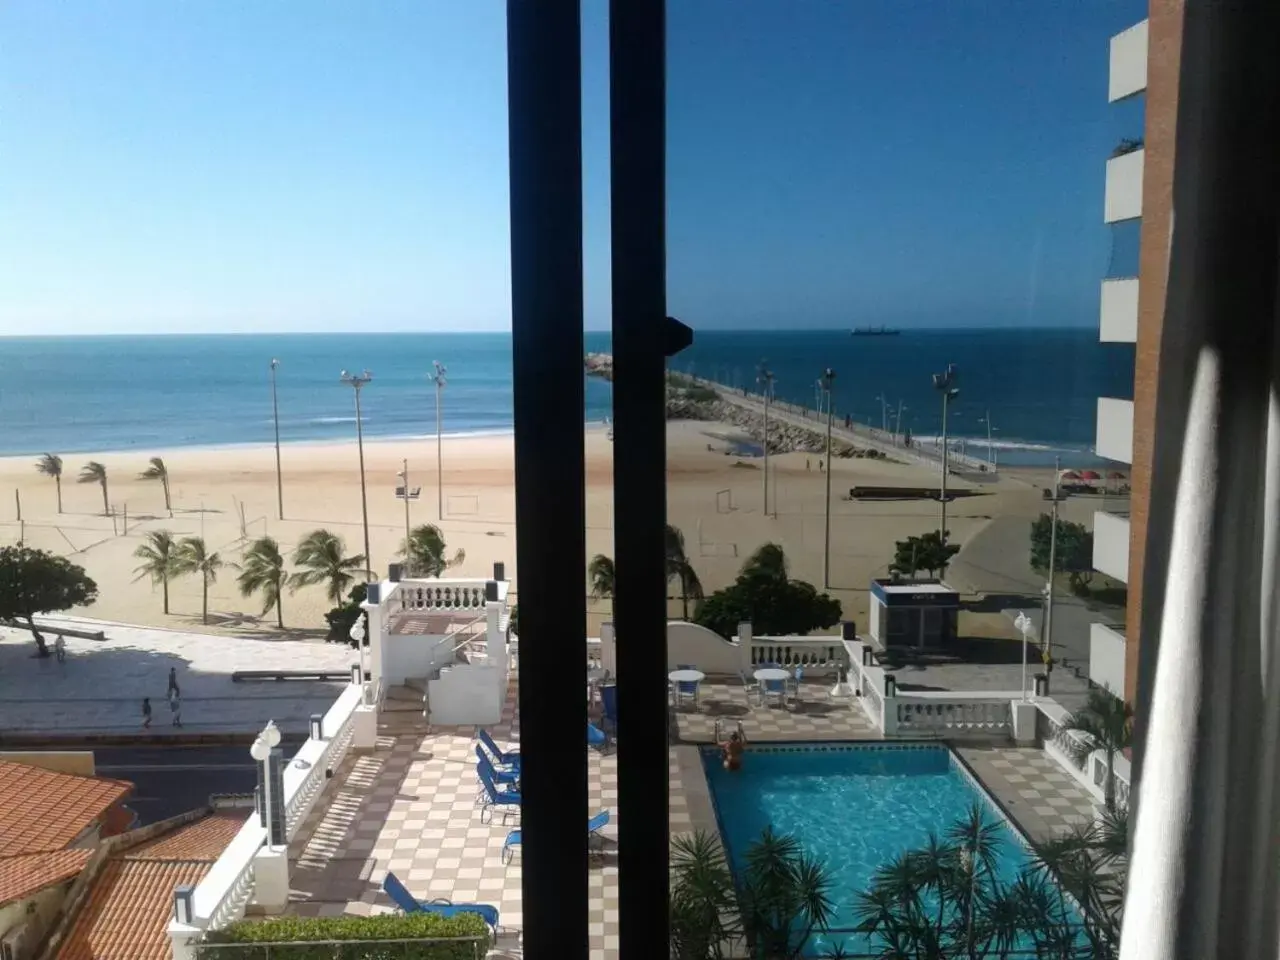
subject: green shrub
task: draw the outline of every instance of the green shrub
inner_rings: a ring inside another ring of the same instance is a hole
[[[427,913],[307,918],[293,916],[241,921],[207,935],[204,943],[244,945],[236,949],[225,947],[199,951],[200,960],[474,960],[485,955],[489,944],[489,931],[483,920],[475,915],[447,917]],[[438,938],[438,943],[385,943],[425,938]],[[308,941],[339,941],[343,942],[308,945]]]

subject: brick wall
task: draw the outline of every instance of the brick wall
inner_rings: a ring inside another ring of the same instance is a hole
[[[1179,63],[1182,32],[1183,0],[1149,0],[1149,40],[1146,101],[1145,146],[1138,324],[1134,384],[1134,415],[1128,601],[1125,631],[1126,636],[1125,699],[1131,703],[1136,700],[1139,639],[1143,613],[1142,582],[1148,520],[1157,379],[1164,318],[1171,217]]]

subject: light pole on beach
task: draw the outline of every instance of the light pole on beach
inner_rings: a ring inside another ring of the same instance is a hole
[[[769,418],[769,408],[773,390],[774,374],[766,367],[766,362],[762,360],[758,369],[757,383],[761,384],[764,400],[763,425],[763,481],[764,515],[769,517],[768,484],[769,458],[769,438],[768,434]]]
[[[410,541],[410,502],[409,473],[406,459],[402,459],[402,470],[400,474],[403,484],[402,491],[404,496],[405,510],[405,551],[407,555],[409,549],[408,545]]]
[[[989,407],[985,412],[985,416],[979,421],[985,424],[987,433],[988,449],[988,461],[994,470],[997,466],[994,451],[992,434],[994,429],[992,425]]]
[[[942,393],[942,417],[941,486],[940,490],[941,520],[940,536],[942,546],[946,545],[948,537],[946,516],[947,512],[948,447],[947,432],[949,402],[958,395],[959,390],[955,385],[957,373],[955,364],[948,364],[946,370],[940,374],[934,374],[932,378],[934,387]]]
[[[373,568],[370,551],[366,480],[363,452],[361,394],[361,389],[372,380],[372,372],[365,370],[359,374],[353,374],[343,369],[340,381],[354,389],[361,488],[363,530],[367,581],[371,581]]]
[[[882,433],[888,435],[888,410],[889,402],[885,396],[882,394],[874,398],[881,403],[882,411]]]
[[[833,387],[835,375],[834,369],[826,368],[821,378],[827,409],[825,515],[824,550],[824,588],[830,589],[830,549],[831,527],[831,475],[833,470],[832,447]]]
[[[1044,613],[1042,621],[1043,633],[1041,648],[1046,664],[1052,659],[1052,637],[1054,594],[1053,580],[1056,568],[1056,548],[1058,517],[1060,466],[1060,458],[1055,457],[1052,504],[1051,509],[1051,528],[1048,576],[1043,590],[1044,602]]]
[[[283,503],[281,457],[277,389],[276,381],[277,377],[276,372],[279,365],[279,359],[271,358],[270,365],[273,408],[273,415],[275,434],[275,453],[277,472],[278,505],[279,519],[283,520]]]
[[[437,466],[438,478],[437,482],[438,500],[438,518],[443,522],[442,443],[442,409],[441,405],[442,391],[446,383],[446,367],[438,361],[433,361],[434,373],[427,376],[435,384],[437,432]]]

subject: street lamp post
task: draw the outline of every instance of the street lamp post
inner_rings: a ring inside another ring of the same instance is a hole
[[[988,461],[994,470],[997,466],[994,452],[993,439],[993,429],[989,407],[985,412],[985,416],[979,421],[985,424],[987,433],[988,449]]]
[[[831,475],[833,471],[832,452],[832,425],[834,369],[826,368],[821,379],[827,407],[825,513],[824,548],[824,589],[830,589],[830,549],[831,527]]]
[[[1014,624],[1021,634],[1023,639],[1022,652],[1021,700],[1026,702],[1029,638],[1031,633],[1034,629],[1034,625],[1025,612],[1020,612],[1015,619]]]
[[[769,409],[773,391],[774,375],[767,367],[765,361],[761,361],[758,370],[757,383],[761,383],[764,399],[763,426],[763,482],[764,512],[765,516],[769,516],[768,486],[769,462]]]
[[[882,433],[888,435],[888,402],[885,396],[882,394],[874,398],[881,403],[882,411]]]
[[[405,550],[407,555],[409,549],[410,533],[410,498],[409,473],[406,459],[402,459],[402,468],[401,475],[403,486],[403,490],[405,509]]]
[[[1051,511],[1051,526],[1049,567],[1047,579],[1044,589],[1044,636],[1042,646],[1042,655],[1046,661],[1046,666],[1052,659],[1052,635],[1054,600],[1054,576],[1056,568],[1056,547],[1058,518],[1060,458],[1055,457],[1054,481]]]
[[[443,522],[442,443],[442,408],[441,403],[442,391],[446,384],[446,367],[438,361],[433,361],[434,373],[428,376],[435,386],[437,431],[437,464],[438,518]]]
[[[261,766],[263,790],[262,803],[267,830],[267,845],[269,849],[273,845],[272,840],[281,840],[275,827],[275,805],[283,802],[285,798],[272,796],[273,779],[269,761],[273,751],[281,742],[281,733],[272,719],[250,745],[250,756]]]
[[[366,369],[361,374],[353,374],[343,369],[340,378],[341,382],[352,387],[354,392],[356,416],[361,488],[363,530],[367,581],[371,581],[373,566],[370,550],[366,479],[363,451],[361,397],[362,388],[372,380],[372,373]]]
[[[283,520],[283,502],[280,439],[276,374],[279,363],[278,359],[272,357],[270,364],[273,408],[273,415],[275,434],[275,453],[277,472],[278,505],[279,519]]]
[[[948,448],[947,432],[949,403],[960,393],[955,384],[957,373],[955,364],[949,364],[943,373],[933,375],[933,386],[942,393],[942,436],[940,505],[941,503],[941,544],[945,547],[948,537],[946,516],[947,510]]]

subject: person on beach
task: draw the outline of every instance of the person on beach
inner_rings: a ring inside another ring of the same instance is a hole
[[[811,461],[808,457],[806,460],[806,471],[811,471]]]
[[[820,474],[824,471],[824,461],[820,458],[818,462]]]
[[[176,674],[176,668],[171,666],[168,675],[168,684],[166,694],[170,699],[175,699],[180,696],[180,692]]]
[[[56,659],[60,663],[64,663],[66,656],[66,649],[65,638],[60,632],[56,637],[54,646]]]
[[[142,705],[142,709],[143,721],[142,725],[143,729],[149,729],[152,721],[152,710],[149,698],[143,698]]]
[[[741,769],[743,755],[745,747],[745,743],[741,734],[736,730],[722,746],[722,753],[724,769],[730,772],[736,772]]]

